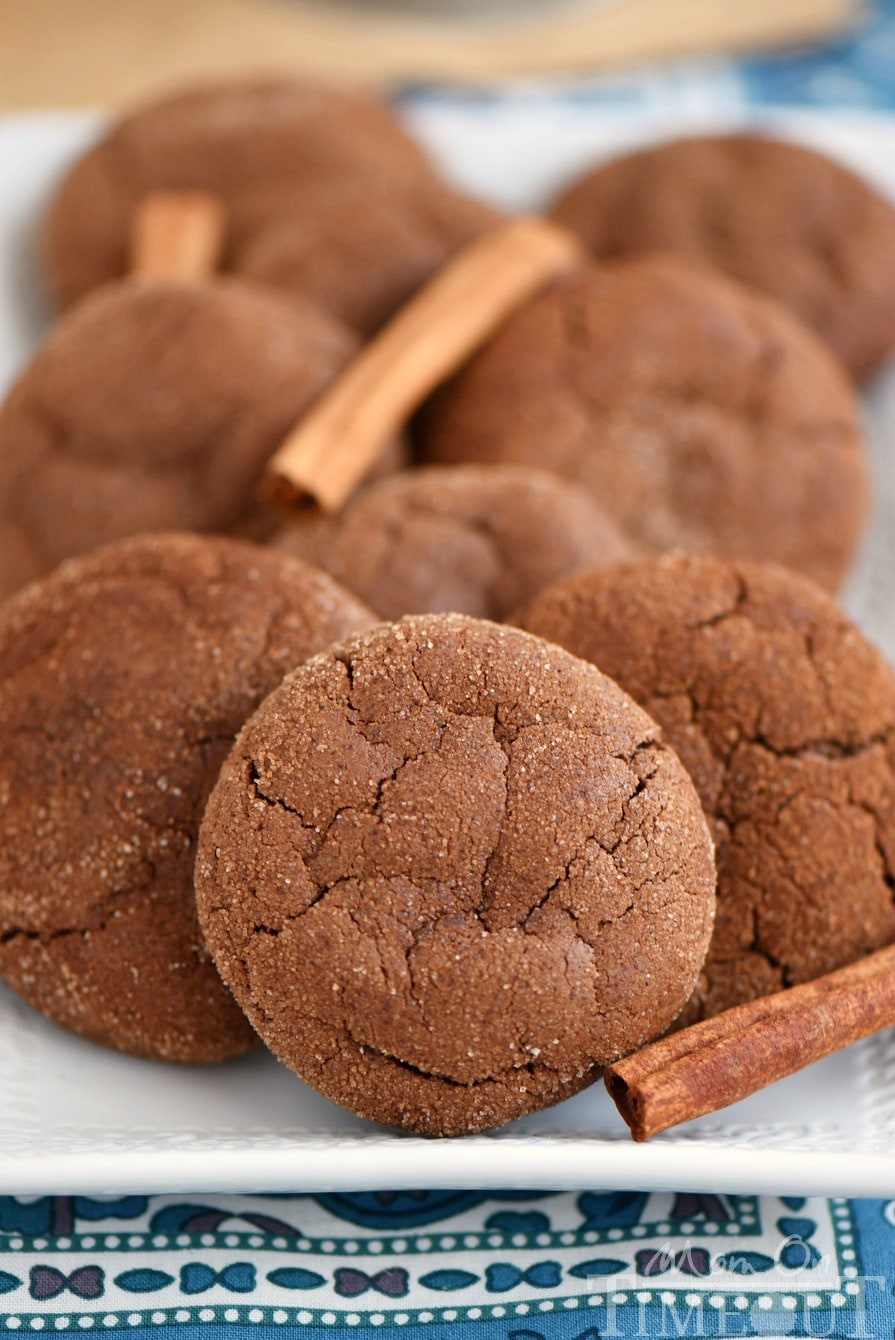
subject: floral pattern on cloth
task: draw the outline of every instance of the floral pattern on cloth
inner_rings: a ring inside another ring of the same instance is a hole
[[[877,1229],[895,1250],[895,1216],[892,1203],[691,1193],[594,1192],[575,1193],[404,1191],[309,1196],[85,1197],[0,1198],[0,1329],[34,1329],[37,1316],[53,1329],[175,1328],[184,1324],[257,1325],[361,1332],[403,1327],[443,1337],[445,1327],[461,1323],[485,1340],[591,1340],[612,1334],[868,1335],[868,1278],[860,1250],[855,1207],[874,1205]]]

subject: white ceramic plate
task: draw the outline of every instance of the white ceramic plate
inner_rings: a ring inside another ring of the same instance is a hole
[[[62,1032],[0,989],[0,1194],[196,1191],[304,1191],[442,1187],[619,1188],[862,1195],[895,1194],[895,1036],[885,1033],[807,1070],[738,1105],[640,1146],[633,1145],[601,1086],[492,1135],[436,1143],[378,1129],[328,1103],[262,1052],[219,1067],[182,1068],[124,1058]],[[502,203],[532,205],[582,165],[623,145],[697,124],[611,114],[595,108],[517,101],[489,108],[425,102],[414,109],[412,121],[454,178]],[[45,315],[32,254],[35,219],[62,166],[95,134],[95,116],[16,116],[0,122],[0,386],[4,385],[39,334]],[[895,657],[895,469],[886,438],[895,438],[895,372],[879,379],[868,400],[878,489],[878,513],[847,597],[850,609],[890,656]],[[895,197],[895,120],[813,116],[777,119],[777,125],[853,162]]]

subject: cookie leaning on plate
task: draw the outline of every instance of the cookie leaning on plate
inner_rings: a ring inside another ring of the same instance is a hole
[[[663,1030],[678,1013],[696,980],[709,939],[715,904],[711,843],[692,783],[648,716],[593,667],[526,633],[458,615],[425,615],[385,624],[314,658],[286,679],[249,720],[224,766],[203,819],[196,870],[197,901],[204,934],[222,975],[263,1039],[279,1058],[328,1097],[368,1118],[431,1135],[480,1131],[560,1100],[594,1080],[602,1064]]]
[[[70,562],[8,601],[0,615],[0,977],[53,1020],[89,1038],[138,1055],[181,1061],[213,1061],[246,1049],[255,1037],[223,986],[202,943],[195,911],[192,881],[195,842],[205,800],[236,732],[261,698],[307,655],[374,621],[368,610],[324,574],[280,555],[235,541],[168,535],[129,540]]]

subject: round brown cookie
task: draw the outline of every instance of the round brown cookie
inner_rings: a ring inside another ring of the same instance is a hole
[[[703,556],[677,556],[580,574],[541,594],[519,618],[523,626],[592,661],[614,678],[659,721],[696,784],[718,847],[718,911],[709,959],[688,1015],[714,1014],[732,1005],[822,974],[895,939],[895,673],[828,596],[800,576],[772,565],[734,564]]]
[[[365,489],[337,516],[289,525],[274,542],[281,550],[324,568],[385,618],[396,619],[407,613],[452,611],[499,620],[561,576],[580,569],[632,556],[632,547],[589,494],[552,473],[523,466],[428,467],[395,474]]]
[[[707,263],[771,295],[799,315],[830,343],[846,367],[858,378],[868,375],[895,346],[895,209],[860,177],[836,162],[804,146],[751,134],[679,139],[641,150],[594,169],[565,190],[552,208],[554,217],[578,233],[598,259],[615,259],[646,251],[674,251]]]
[[[292,199],[259,200],[257,208],[264,216],[243,246],[233,249],[232,268],[243,275],[310,298],[365,337],[373,334],[457,251],[497,224],[502,217],[496,210],[426,178],[397,186],[353,178],[335,183],[328,180],[295,193]]]
[[[606,269],[585,268],[518,311],[431,405],[422,435],[427,458],[443,462],[521,463],[546,466],[590,488],[627,533],[648,552],[683,549],[776,560],[802,570],[829,588],[838,587],[859,536],[867,507],[868,477],[856,396],[832,355],[810,330],[768,298],[674,258],[649,258]]]
[[[96,1041],[138,1054],[175,1061],[214,1061],[243,1050],[253,1042],[251,1029],[221,983],[202,942],[193,897],[195,842],[206,799],[242,721],[287,672],[313,652],[374,621],[369,611],[325,575],[280,555],[238,541],[167,535],[130,540],[73,561],[9,601],[0,613],[0,975],[49,1018]]]
[[[293,423],[354,353],[355,338],[324,313],[240,280],[225,280],[203,285],[122,283],[92,296],[57,324],[17,381],[0,411],[0,597],[8,594],[69,556],[138,531],[181,529],[267,535],[276,519],[255,500],[255,488],[267,459]]]
[[[457,615],[425,615],[382,626],[309,661],[288,678],[248,722],[223,769],[203,820],[196,871],[197,901],[207,943],[226,982],[271,1050],[326,1096],[366,1117],[434,1136],[482,1130],[562,1099],[590,1082],[609,1058],[630,1050],[668,1026],[693,988],[709,939],[715,898],[711,844],[695,791],[652,721],[595,668],[519,631]]]
[[[152,190],[201,189],[217,194],[227,204],[230,244],[243,243],[247,221],[258,221],[256,202],[259,193],[288,192],[327,175],[335,180],[365,176],[377,182],[396,181],[408,176],[429,178],[432,170],[423,151],[406,133],[383,103],[364,93],[288,77],[212,81],[175,91],[137,107],[114,124],[101,141],[74,164],[60,185],[45,220],[43,239],[44,270],[50,290],[60,305],[67,306],[98,285],[126,274],[132,210]]]

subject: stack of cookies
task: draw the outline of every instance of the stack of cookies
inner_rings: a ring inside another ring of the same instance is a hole
[[[866,523],[871,485],[855,386],[895,348],[895,211],[858,178],[803,147],[749,135],[671,142],[598,169],[564,191],[552,215],[582,239],[573,268],[516,309],[387,445],[374,473],[335,514],[284,518],[257,491],[266,463],[285,435],[413,296],[502,218],[449,187],[383,104],[356,92],[270,79],[186,89],[128,114],[70,170],[50,205],[42,237],[46,281],[63,313],[0,407],[0,977],[57,1024],[139,1056],[182,1062],[222,1061],[261,1041],[329,1098],[372,1120],[433,1136],[485,1130],[570,1095],[667,1028],[814,977],[895,940],[895,673],[834,603]],[[218,274],[148,275],[132,262],[134,214],[159,191],[210,195],[226,217]]]

